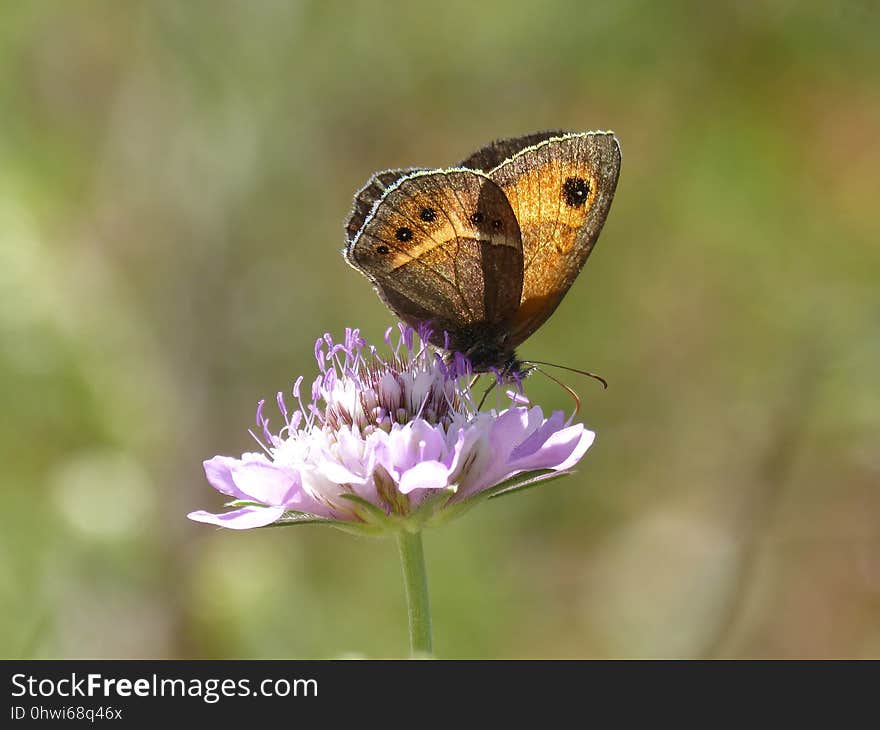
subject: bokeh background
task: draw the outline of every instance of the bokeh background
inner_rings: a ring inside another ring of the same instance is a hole
[[[616,130],[624,159],[618,193],[599,245],[557,314],[523,346],[521,354],[598,371],[612,383],[609,390],[567,374],[584,399],[582,417],[599,437],[574,477],[487,505],[425,537],[438,655],[446,657],[878,657],[880,652],[880,9],[875,1],[663,2],[130,2],[4,2],[0,8],[0,441],[3,528],[0,537],[0,655],[7,657],[395,657],[408,653],[404,600],[395,545],[314,527],[234,533],[188,522],[185,513],[222,504],[202,473],[202,459],[249,450],[255,402],[314,372],[313,341],[355,325],[376,340],[393,320],[366,282],[341,259],[342,225],[355,191],[376,168],[449,165],[491,139],[551,128]],[[545,379],[532,378],[527,393],[547,408],[572,408],[565,393]]]

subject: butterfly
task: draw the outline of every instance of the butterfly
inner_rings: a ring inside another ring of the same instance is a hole
[[[413,326],[429,325],[432,344],[468,356],[475,373],[493,370],[514,378],[525,372],[515,350],[550,317],[570,288],[595,245],[607,217],[618,180],[621,158],[619,142],[612,132],[571,133],[548,131],[490,143],[450,169],[395,169],[375,173],[357,193],[346,226],[345,260],[370,280],[382,300],[403,321]]]

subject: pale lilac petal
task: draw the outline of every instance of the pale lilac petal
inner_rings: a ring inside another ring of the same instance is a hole
[[[392,455],[391,440],[390,434],[384,434],[384,432],[377,432],[374,436],[381,434],[384,438],[375,440],[371,445],[374,462],[373,472],[379,466],[395,480],[399,479],[400,474],[395,465],[394,459]]]
[[[284,507],[269,507],[245,506],[245,507],[226,513],[213,514],[206,511],[197,511],[189,513],[187,517],[193,521],[225,527],[231,529],[242,530],[263,527],[277,521],[285,512]]]
[[[456,500],[460,500],[497,484],[520,472],[541,469],[565,470],[576,464],[592,443],[593,435],[580,424],[566,428],[563,412],[556,412],[545,420],[538,406],[528,409],[520,408],[512,409],[499,416],[492,425],[490,439],[492,457],[484,461],[472,470],[473,477],[465,483],[456,496]]]
[[[497,417],[492,425],[491,439],[495,445],[507,447],[508,452],[521,440],[522,434],[526,432],[529,426],[529,418],[530,414],[528,409],[517,407],[503,412]]]
[[[203,466],[207,479],[212,486],[222,493],[240,499],[245,499],[249,498],[235,485],[231,475],[232,469],[241,464],[241,460],[227,456],[217,455],[211,459],[204,461]]]
[[[317,466],[319,472],[330,481],[336,484],[364,484],[365,478],[355,474],[334,460],[331,456],[327,455],[326,458],[322,459]]]
[[[418,439],[419,457],[420,460],[428,460],[441,459],[447,451],[445,435],[441,430],[425,421],[420,420],[413,423],[413,427],[414,437]]]
[[[549,436],[539,449],[520,459],[511,462],[511,467],[516,471],[529,471],[539,469],[549,469],[562,470],[574,465],[582,457],[593,441],[595,434],[585,429],[581,423],[554,433]]]
[[[539,429],[542,422],[542,415],[539,410],[520,407],[509,409],[498,418],[492,426],[490,433],[490,439],[491,447],[497,459],[509,460],[515,448],[524,441],[534,430]]]
[[[459,468],[461,464],[463,456],[469,452],[472,445],[481,438],[483,430],[479,426],[471,428],[462,428],[450,432],[449,437],[450,444],[447,448],[447,455],[442,461],[448,468],[450,475],[455,474]]]
[[[558,471],[565,471],[574,467],[585,454],[587,450],[591,447],[595,440],[596,436],[595,432],[584,429],[578,444],[567,459],[553,468]]]
[[[423,429],[417,424],[421,422],[407,424],[401,428],[396,429],[391,432],[388,446],[392,463],[398,475],[416,465],[421,459],[419,443],[423,435]]]
[[[375,453],[378,461],[395,480],[399,478],[402,469],[405,469],[415,463],[415,456],[409,457],[411,441],[411,430],[405,427],[399,427],[395,425],[389,434],[387,440],[376,449]]]
[[[530,423],[530,427],[534,425],[534,431],[513,449],[510,455],[510,459],[515,461],[527,457],[540,449],[549,437],[564,427],[565,417],[561,411],[556,411],[544,422]],[[538,412],[538,416],[543,418],[539,408],[532,409]]]
[[[336,454],[340,463],[353,474],[369,474],[371,467],[370,461],[372,457],[365,440],[359,432],[354,432],[349,429],[342,429],[337,434],[337,445]]]
[[[251,462],[238,465],[232,471],[232,477],[235,484],[248,499],[268,505],[277,506],[287,506],[300,486],[300,478],[296,471],[278,467],[270,463]]]
[[[482,473],[491,458],[491,451],[487,448],[490,426],[486,419],[478,419],[466,427],[459,430],[453,450],[453,458],[450,464],[450,483],[458,486],[460,490]]]
[[[512,473],[509,463],[510,454],[517,444],[522,441],[529,427],[530,415],[526,408],[515,408],[502,413],[491,423],[487,440],[479,450],[478,457],[470,470],[470,480],[462,484],[457,497],[462,498],[498,483]]]
[[[436,461],[424,461],[407,470],[401,477],[399,483],[400,493],[407,494],[416,489],[435,489],[449,487],[449,469],[443,463]]]
[[[343,459],[351,468],[355,466],[364,478],[359,482],[349,482],[350,486],[356,495],[376,505],[381,503],[374,480],[374,474],[379,458],[378,452],[384,449],[383,440],[387,438],[387,434],[383,431],[376,431],[366,439],[359,438],[361,454],[359,463],[355,463],[353,454],[345,454]],[[345,448],[341,443],[340,450]]]
[[[441,455],[444,449],[445,441],[442,434],[430,424],[422,420],[416,420],[398,429],[393,430],[390,435],[389,446],[391,459],[396,472],[399,475],[424,459],[435,459]]]
[[[302,488],[287,503],[286,508],[322,517],[337,517],[336,513],[327,505],[318,499],[315,495],[326,494],[332,490],[334,495],[339,495],[339,486],[329,482],[316,473],[302,473]]]

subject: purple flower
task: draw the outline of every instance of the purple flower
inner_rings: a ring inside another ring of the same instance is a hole
[[[318,340],[314,351],[320,373],[305,394],[300,377],[294,385],[290,405],[281,392],[276,400],[284,425],[276,432],[272,431],[261,400],[256,414],[262,438],[252,433],[263,451],[236,458],[218,455],[203,464],[212,487],[232,498],[227,512],[216,514],[204,511],[189,513],[188,518],[237,530],[276,524],[326,523],[363,533],[405,528],[416,529],[443,521],[482,501],[568,472],[593,443],[595,434],[556,411],[547,419],[539,406],[530,406],[521,393],[508,392],[509,406],[503,410],[479,411],[472,396],[470,363],[460,355],[448,363],[427,343],[427,336],[402,325],[396,344],[386,332],[387,356],[365,342],[356,330],[346,330],[345,343],[335,343],[328,334]]]

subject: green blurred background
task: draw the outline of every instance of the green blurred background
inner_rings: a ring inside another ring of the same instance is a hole
[[[233,534],[187,521],[186,512],[222,504],[203,476],[202,459],[249,450],[255,402],[314,372],[313,341],[353,325],[375,340],[393,320],[369,285],[341,259],[342,226],[354,192],[377,168],[450,165],[491,139],[549,128],[614,129],[622,142],[623,167],[615,202],[596,251],[555,316],[520,350],[523,355],[588,368],[610,379],[610,389],[566,375],[584,398],[582,418],[599,436],[574,477],[481,508],[425,538],[440,657],[880,657],[880,56],[880,6],[867,0],[832,3],[550,2],[3,2],[0,17],[0,369],[3,524],[0,546],[0,657],[394,657],[408,653],[404,603],[395,544],[312,527]],[[563,390],[534,377],[527,392],[547,409],[572,407]]]

